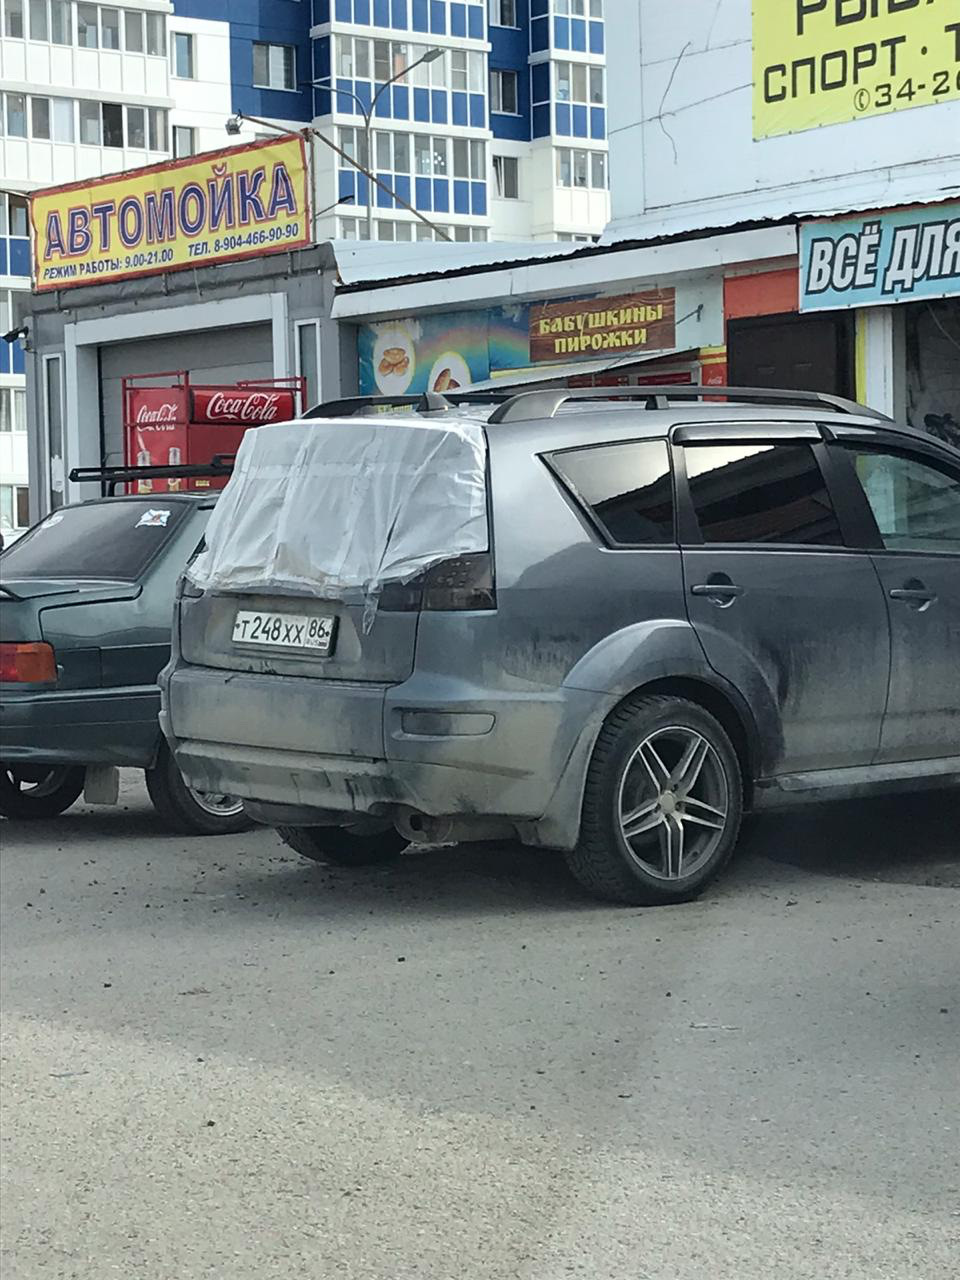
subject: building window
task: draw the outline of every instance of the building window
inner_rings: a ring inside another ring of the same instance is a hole
[[[79,139],[81,144],[99,146],[101,142],[101,127],[100,104],[85,100],[80,100],[79,107]]]
[[[490,108],[491,112],[514,115],[518,114],[518,80],[517,73],[512,71],[492,70],[490,74]]]
[[[369,168],[369,161],[366,130],[362,128],[340,127],[338,131],[338,144],[349,159],[365,168]]]
[[[196,129],[192,127],[178,126],[173,126],[173,153],[175,157],[180,158],[191,156],[197,152]]]
[[[414,136],[414,150],[415,172],[418,176],[446,177],[448,173],[448,139],[441,137],[431,137],[419,134]]]
[[[599,19],[603,17],[603,0],[589,0],[589,17]]]
[[[453,152],[453,174],[455,178],[471,179],[475,181],[487,179],[485,145],[482,141],[454,138],[452,142]]]
[[[291,90],[296,89],[295,60],[295,46],[253,42],[253,83],[255,87]]]
[[[167,110],[159,108],[148,108],[148,117],[149,134],[148,139],[149,149],[153,151],[168,151],[168,141]]]
[[[29,206],[25,197],[10,194],[7,198],[8,206],[8,223],[9,229],[8,234],[12,237],[27,237],[29,233]]]
[[[146,13],[147,52],[148,56],[158,56],[162,57],[166,55],[166,38],[165,19],[163,15],[154,13]]]
[[[110,103],[102,103],[103,147],[123,149],[124,145],[124,132],[123,109],[122,104]]]
[[[489,7],[489,21],[490,25],[513,28],[518,28],[516,0],[490,0]]]
[[[49,140],[51,135],[50,102],[49,98],[33,97],[31,101],[31,137],[38,139],[45,139]]]
[[[113,50],[120,50],[120,15],[119,10],[112,8],[100,8],[101,48]]]
[[[77,6],[77,23],[78,43],[80,47],[94,49],[98,47],[99,41],[99,26],[97,5],[80,2]]]
[[[0,525],[7,530],[20,530],[29,527],[29,492],[27,487],[2,484],[0,488]]]
[[[54,141],[71,143],[75,141],[75,103],[73,99],[59,98],[52,98],[52,133]]]
[[[1,388],[0,393],[0,433],[22,433],[26,431],[26,393],[24,389],[18,388]]]
[[[72,5],[70,0],[50,0],[50,38],[52,43],[62,45],[71,45],[73,41]]]
[[[195,42],[193,34],[178,32],[173,32],[171,40],[171,59],[173,75],[178,78],[192,79],[196,78],[195,61]]]
[[[130,10],[125,13],[124,34],[126,51],[142,53],[144,49],[144,16],[142,12]]]
[[[26,96],[22,94],[12,93],[3,94],[5,107],[5,130],[6,136],[16,138],[27,138]]]
[[[36,41],[48,41],[49,37],[48,6],[48,0],[29,0],[30,38]]]
[[[595,105],[604,103],[604,75],[602,67],[563,61],[557,61],[555,67],[556,97],[558,101]]]
[[[493,166],[496,196],[507,199],[519,199],[519,183],[518,179],[519,163],[517,158],[500,155],[494,155],[493,160]]]
[[[126,107],[127,139],[127,146],[132,149],[146,149],[146,115],[144,107]]]
[[[602,152],[589,152],[585,150],[558,148],[556,152],[556,180],[558,186],[588,189],[606,190],[607,185],[606,166],[606,155]]]
[[[6,0],[5,7],[5,13],[4,32],[7,37],[20,39],[24,38],[24,17],[23,0]]]

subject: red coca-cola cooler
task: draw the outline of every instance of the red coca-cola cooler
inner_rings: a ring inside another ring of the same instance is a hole
[[[305,390],[303,378],[245,380],[231,385],[192,384],[186,371],[128,376],[122,380],[125,462],[129,466],[170,466],[210,464],[217,455],[235,455],[246,429],[297,417],[303,408]],[[191,477],[162,479],[139,479],[133,488],[138,492],[167,492],[224,488],[227,477]]]

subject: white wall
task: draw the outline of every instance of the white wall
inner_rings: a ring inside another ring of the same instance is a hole
[[[238,141],[225,135],[226,119],[233,114],[230,62],[229,23],[171,16],[168,25],[168,41],[172,47],[173,35],[178,32],[192,34],[194,38],[194,79],[179,78],[173,74],[171,61],[170,90],[175,106],[171,113],[171,129],[176,126],[192,127],[197,131],[196,148],[197,152],[220,149]]]
[[[917,199],[943,198],[960,185],[960,98],[940,103],[758,141],[753,141],[751,0],[683,0],[682,7],[659,0],[607,0],[610,166],[614,177],[612,222],[605,239],[614,240],[795,213],[891,206]],[[939,4],[947,23],[951,5]]]

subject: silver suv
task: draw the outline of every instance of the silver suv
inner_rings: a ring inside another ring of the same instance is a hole
[[[208,528],[207,569],[189,570],[178,599],[172,662],[163,674],[163,727],[192,788],[244,797],[247,811],[308,859],[354,866],[393,858],[411,844],[507,837],[564,853],[585,888],[612,900],[643,905],[689,900],[718,874],[736,845],[744,809],[808,791],[831,797],[901,785],[960,785],[960,453],[851,402],[807,393],[672,387],[529,391],[510,397],[429,397],[404,414],[367,400],[321,406],[301,421],[247,433],[270,466],[238,468]],[[436,469],[444,494],[394,477],[414,471],[403,459],[426,456],[424,443],[455,442],[450,464]],[[457,516],[465,476],[472,477],[470,529]],[[456,451],[465,439],[474,451],[462,470]],[[346,467],[342,450],[359,449],[360,464]]]

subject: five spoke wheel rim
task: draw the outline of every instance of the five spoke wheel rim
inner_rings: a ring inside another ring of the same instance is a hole
[[[639,744],[626,764],[619,786],[617,815],[621,838],[630,858],[651,877],[678,882],[695,876],[712,857],[726,832],[729,809],[729,790],[726,773],[717,751],[705,736],[690,727],[670,726],[649,733]]]
[[[238,797],[212,792],[207,792],[189,788],[190,794],[199,806],[207,813],[217,817],[225,818],[236,817],[243,811],[243,803]]]

